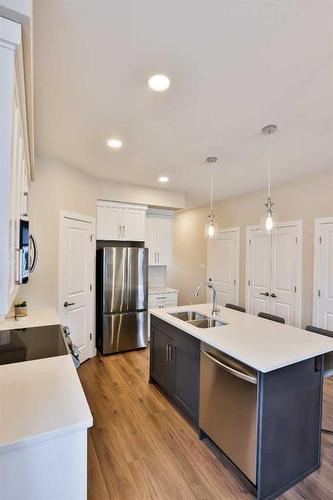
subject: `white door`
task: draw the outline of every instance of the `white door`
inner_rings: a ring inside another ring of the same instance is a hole
[[[256,315],[260,312],[270,312],[270,269],[271,247],[271,237],[264,228],[250,230],[247,240],[247,265],[248,269],[247,276],[247,302],[246,306],[247,312]]]
[[[122,208],[122,239],[129,241],[144,241],[145,237],[145,211],[136,209],[128,208]]]
[[[247,228],[247,267],[246,300],[248,312],[257,315],[260,311],[283,317],[288,325],[301,327],[301,284],[302,262],[302,226],[300,221],[288,223],[279,223],[270,234],[263,227]]]
[[[121,215],[121,208],[109,206],[111,207],[97,206],[97,240],[118,240],[122,238]]]
[[[172,219],[169,217],[161,217],[156,220],[156,238],[157,248],[156,246],[157,254],[157,261],[158,265],[170,265],[172,258]]]
[[[224,306],[227,303],[239,304],[239,228],[222,230],[218,232],[214,239],[209,239],[207,245],[207,277],[215,286],[217,293],[217,301],[220,306]],[[212,292],[208,291],[207,299],[212,302]]]
[[[314,289],[314,316],[313,321],[315,325],[325,329],[333,331],[333,219],[316,220],[315,243],[315,262],[314,266],[315,270]]]
[[[93,222],[84,219],[76,218],[61,214],[60,237],[60,257],[59,280],[59,312],[62,324],[70,326],[72,342],[80,348],[80,362],[84,361],[93,355],[93,323],[94,319],[93,310],[93,302],[94,259]]]
[[[275,227],[272,232],[271,280],[270,294],[271,300],[271,313],[284,318],[287,324],[292,325],[296,325],[298,321],[297,316],[297,271],[298,259],[297,245],[299,244],[298,227],[293,226]]]

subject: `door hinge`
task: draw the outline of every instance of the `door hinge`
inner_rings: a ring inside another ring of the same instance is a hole
[[[90,238],[91,243],[93,240],[93,235],[91,233]]]
[[[296,235],[296,246],[298,243],[298,237]]]
[[[295,294],[297,291],[297,287],[295,285],[294,290]]]
[[[89,289],[90,287],[90,291],[92,291],[92,284],[90,284]]]
[[[234,280],[234,284],[236,287],[237,282],[235,278]]]
[[[248,280],[248,286],[250,286],[250,280]]]
[[[92,334],[91,332],[89,336],[90,340],[92,340]]]
[[[248,243],[249,245],[250,247],[251,245],[251,241],[250,239]]]
[[[319,244],[322,244],[322,238],[320,235],[319,240]]]
[[[318,289],[318,297],[322,296],[321,295],[321,291],[322,290]]]

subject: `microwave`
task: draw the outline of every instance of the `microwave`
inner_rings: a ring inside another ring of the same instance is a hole
[[[19,283],[27,283],[29,278],[30,259],[29,252],[29,221],[25,219],[20,219],[19,238],[19,267],[20,271],[19,276]]]

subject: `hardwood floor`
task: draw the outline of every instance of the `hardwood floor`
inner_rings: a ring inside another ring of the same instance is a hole
[[[88,500],[134,500],[138,499],[171,500],[215,500],[237,500],[254,498],[222,461],[216,448],[198,440],[196,431],[177,409],[165,398],[153,384],[148,384],[148,349],[104,357],[98,356],[84,363],[78,372],[94,417],[94,427],[89,430],[88,455]],[[333,500],[333,437],[322,433],[322,468],[279,498],[285,500]],[[325,381],[325,407],[324,426],[333,428],[333,380]]]

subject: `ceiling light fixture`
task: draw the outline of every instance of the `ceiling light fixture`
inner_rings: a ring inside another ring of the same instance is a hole
[[[211,169],[210,182],[210,213],[208,216],[208,221],[206,225],[206,237],[209,238],[213,238],[217,230],[215,219],[215,215],[213,211],[213,173]],[[206,162],[210,165],[216,163],[218,159],[218,158],[214,156],[211,156],[206,158]]]
[[[148,82],[148,86],[153,90],[157,92],[162,92],[168,89],[170,85],[170,80],[166,75],[160,74],[156,74],[149,78]]]
[[[122,141],[118,139],[112,138],[107,141],[107,145],[113,149],[120,149],[122,146]]]
[[[158,179],[158,181],[162,183],[166,183],[169,182],[169,178],[166,176],[160,176]]]
[[[271,151],[270,136],[277,131],[277,126],[273,124],[265,126],[262,130],[263,135],[267,135],[269,140],[268,147],[267,159],[268,167],[268,191],[267,200],[265,204],[266,208],[266,215],[265,224],[266,230],[270,233],[274,227],[273,212],[272,208],[274,204],[271,199]]]

